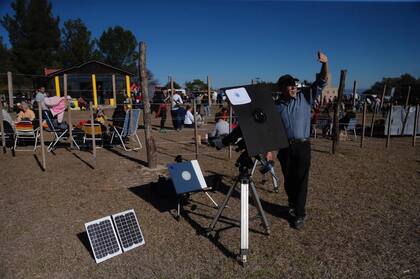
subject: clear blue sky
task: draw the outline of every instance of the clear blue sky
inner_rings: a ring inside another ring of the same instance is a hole
[[[315,72],[319,71],[319,65],[316,60],[316,52],[319,48],[329,56],[334,85],[338,83],[340,69],[348,69],[347,88],[351,88],[353,79],[359,80],[361,88],[366,88],[385,76],[398,76],[403,73],[409,73],[420,78],[420,2],[384,2],[372,1],[368,2],[316,1],[297,2],[271,1],[158,1],[73,0],[69,1],[52,0],[53,12],[60,17],[60,24],[70,18],[81,18],[95,37],[99,37],[104,30],[110,26],[120,25],[134,33],[138,41],[144,41],[148,44],[147,62],[149,67],[161,83],[166,83],[169,74],[173,76],[177,82],[182,84],[195,78],[205,79],[209,74],[215,87],[227,86],[250,83],[251,79],[258,77],[266,81],[275,81],[282,74],[289,73],[301,79],[313,80]],[[0,16],[11,12],[10,0],[2,0],[0,6]],[[7,42],[7,32],[0,26],[0,34]]]

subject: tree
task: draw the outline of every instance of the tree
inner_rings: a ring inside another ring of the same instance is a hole
[[[63,67],[68,67],[83,63],[89,60],[93,59],[94,46],[95,42],[91,38],[91,33],[81,19],[71,20],[71,19],[64,22],[64,28],[62,28],[62,37],[61,60]]]
[[[189,92],[190,91],[203,91],[207,90],[207,84],[203,81],[199,79],[194,79],[194,80],[190,82],[186,82],[185,85]]]
[[[0,36],[0,62],[1,60],[0,67],[0,73],[4,73],[8,71],[12,71],[13,69],[11,61],[11,55],[10,51],[3,42],[3,37]]]
[[[105,30],[102,34],[98,41],[99,50],[104,60],[104,62],[116,67],[119,67],[128,71],[135,73],[137,73],[136,60],[138,57],[138,53],[136,52],[137,42],[135,37],[132,32],[128,30],[125,30],[120,26],[113,27],[115,28],[109,27],[106,32]]]
[[[52,4],[47,0],[28,0],[16,0],[10,5],[16,14],[12,15],[6,14],[0,22],[9,34],[9,40],[12,46],[12,62],[17,71],[21,73],[34,74],[41,74],[44,67],[55,67],[59,66],[58,59],[58,52],[60,45],[60,41],[59,18],[52,15]]]
[[[173,82],[174,89],[181,89],[181,86],[177,83],[174,81]],[[171,88],[171,83],[169,80],[165,85],[166,88]]]

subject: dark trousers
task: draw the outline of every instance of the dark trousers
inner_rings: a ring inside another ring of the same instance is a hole
[[[311,156],[311,150],[309,141],[306,142],[291,144],[288,148],[280,149],[278,153],[278,158],[280,162],[285,181],[284,182],[285,190],[288,197],[289,206],[295,209],[295,213],[297,217],[305,217],[305,209],[307,194],[309,173]]]

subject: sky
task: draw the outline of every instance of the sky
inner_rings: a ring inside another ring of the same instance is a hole
[[[70,0],[72,1],[52,0],[53,14],[60,17],[60,26],[67,19],[81,18],[95,38],[99,38],[103,31],[110,27],[119,25],[133,32],[139,42],[144,41],[147,45],[147,65],[162,85],[166,82],[171,75],[179,85],[197,78],[205,81],[208,74],[210,76],[213,88],[251,83],[252,78],[266,81],[276,81],[279,76],[288,73],[302,80],[314,80],[315,74],[320,68],[316,55],[319,49],[329,57],[333,85],[338,86],[340,70],[347,69],[346,89],[352,87],[353,80],[357,80],[360,88],[368,88],[375,82],[385,77],[395,77],[407,72],[420,79],[420,1],[371,1],[367,2],[359,1],[346,2],[342,1],[259,1],[255,0],[173,1],[160,1]],[[0,17],[14,13],[10,7],[11,0],[0,0]],[[8,34],[1,25],[0,35],[8,43]]]

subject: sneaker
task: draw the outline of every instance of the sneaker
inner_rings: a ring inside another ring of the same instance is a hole
[[[295,218],[295,219],[293,223],[293,228],[297,230],[301,230],[303,228],[304,224],[304,219],[306,218],[302,217],[299,217]]]

